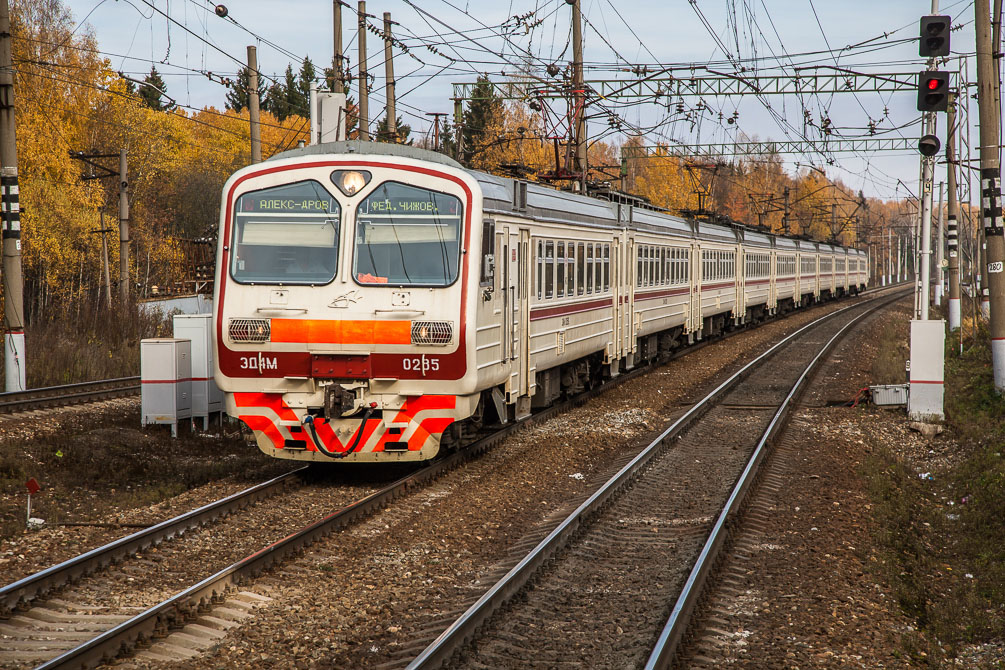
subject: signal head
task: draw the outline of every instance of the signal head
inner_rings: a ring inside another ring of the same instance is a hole
[[[930,157],[935,155],[939,152],[941,145],[939,138],[935,135],[929,134],[923,136],[918,143],[918,150],[923,156]]]
[[[920,29],[919,55],[928,57],[947,56],[950,52],[950,41],[951,17],[946,15],[932,15],[921,17]]]
[[[948,106],[949,88],[949,73],[940,71],[924,71],[919,74],[917,89],[917,110],[922,111],[946,111]]]

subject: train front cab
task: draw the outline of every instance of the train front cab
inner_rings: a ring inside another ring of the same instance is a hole
[[[331,153],[322,145],[292,152],[236,173],[224,186],[216,287],[216,381],[227,396],[227,411],[250,427],[261,450],[273,457],[314,461],[400,461],[429,459],[438,452],[442,435],[453,423],[474,413],[478,397],[470,358],[473,336],[467,329],[477,297],[477,265],[472,269],[467,251],[479,244],[481,197],[476,181],[447,158],[439,165],[401,155]]]

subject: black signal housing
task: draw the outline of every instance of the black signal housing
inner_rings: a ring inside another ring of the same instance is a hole
[[[919,74],[918,87],[917,110],[922,111],[946,111],[948,106],[949,90],[949,73],[941,71],[924,71]]]
[[[940,141],[936,135],[928,134],[919,139],[918,150],[923,156],[930,157],[936,155],[939,151],[941,147]]]
[[[919,55],[929,57],[948,56],[950,52],[951,17],[947,15],[930,15],[921,17],[920,29]]]

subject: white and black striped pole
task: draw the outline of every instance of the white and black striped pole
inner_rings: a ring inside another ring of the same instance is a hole
[[[982,222],[985,238],[987,263],[986,268],[987,277],[986,286],[990,313],[991,349],[995,388],[1000,392],[1005,389],[1005,274],[1002,269],[1005,262],[1005,229],[1002,224],[1001,181],[999,153],[1000,136],[999,123],[999,107],[996,93],[998,72],[993,53],[991,34],[991,18],[988,0],[975,0],[975,16],[976,20],[978,92],[980,141]]]
[[[950,332],[959,330],[961,326],[960,263],[959,253],[957,184],[955,154],[957,129],[956,122],[956,107],[955,96],[951,96],[947,110],[947,140],[946,144],[947,182],[948,191],[947,196],[947,233],[949,290],[948,317]]]
[[[26,390],[25,342],[23,316],[23,284],[21,254],[21,236],[15,110],[14,79],[11,30],[8,0],[0,0],[0,217],[2,221],[2,259],[4,310],[4,355],[6,392]]]

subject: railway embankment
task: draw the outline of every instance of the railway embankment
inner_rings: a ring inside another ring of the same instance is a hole
[[[1005,464],[1001,458],[1005,451],[1005,405],[992,391],[986,335],[965,343],[965,355],[947,354],[946,422],[938,435],[926,436],[913,428],[903,409],[840,405],[869,383],[892,383],[903,380],[911,306],[904,301],[884,319],[873,319],[844,341],[815,380],[779,449],[786,486],[774,493],[755,536],[738,539],[749,549],[742,565],[731,568],[750,581],[741,596],[720,604],[717,639],[704,643],[739,668],[850,668],[1005,668],[1005,607],[1005,558],[1000,549],[1005,527]]]
[[[889,428],[890,433],[865,464],[877,531],[877,557],[901,609],[915,621],[915,630],[902,638],[902,653],[928,667],[1005,668],[1005,554],[1002,550],[1005,519],[1005,400],[994,391],[987,326],[976,331],[967,328],[961,355],[957,337],[947,338],[945,425],[942,434],[927,439],[909,431],[903,419]]]

